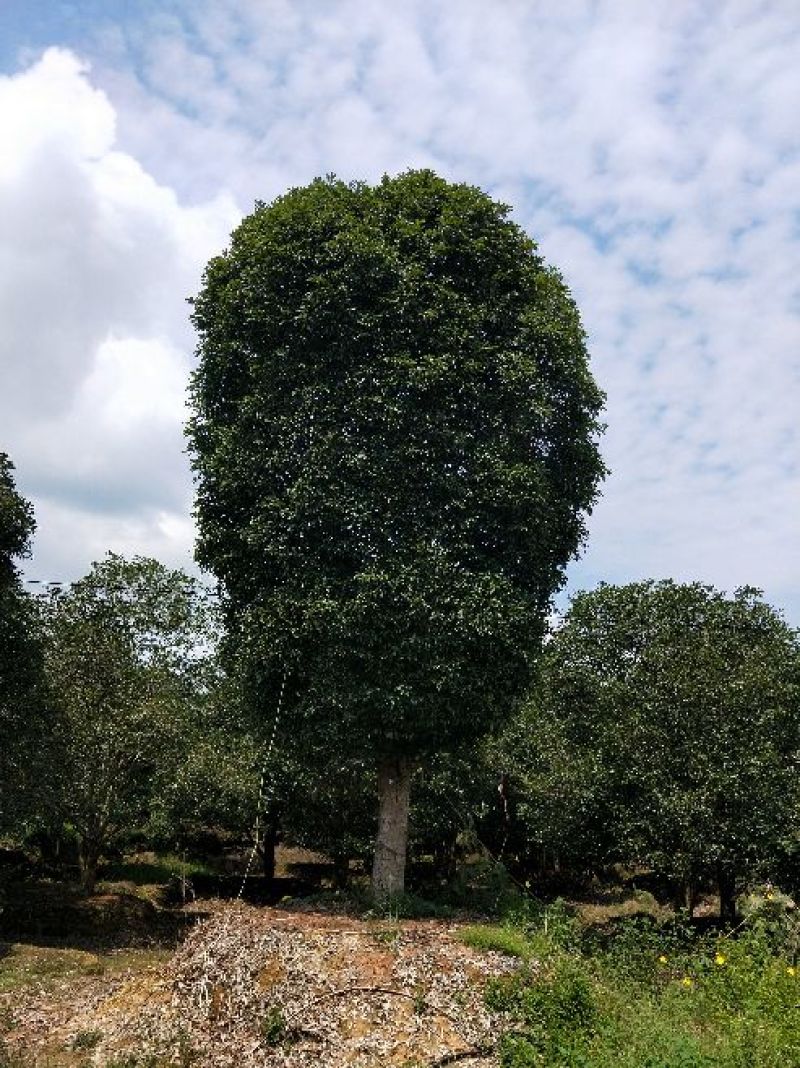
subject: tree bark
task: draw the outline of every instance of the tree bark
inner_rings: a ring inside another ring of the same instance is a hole
[[[376,841],[372,876],[374,896],[380,901],[404,893],[408,833],[409,800],[412,765],[405,757],[382,760],[378,768],[379,820]]]
[[[92,839],[84,837],[80,844],[80,858],[81,886],[87,896],[91,896],[95,890],[100,854],[100,844]]]
[[[732,925],[736,923],[736,881],[735,870],[729,865],[720,863],[717,868],[717,881],[720,900],[720,919],[723,924]]]
[[[261,865],[262,874],[272,887],[274,881],[276,869],[276,850],[280,837],[278,824],[275,819],[267,819],[264,823],[264,827],[261,838],[257,848]]]

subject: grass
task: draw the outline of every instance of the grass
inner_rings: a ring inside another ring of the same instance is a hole
[[[756,914],[735,936],[701,935],[675,922],[664,923],[644,916],[621,920],[602,937],[582,927],[562,904],[519,911],[505,926],[466,928],[461,937],[476,948],[513,950],[523,963],[516,974],[491,982],[486,994],[489,1007],[506,1012],[514,1023],[502,1042],[501,1068],[789,1068],[800,1064],[800,967],[794,961],[794,920],[775,922]]]
[[[188,859],[172,854],[157,854],[153,853],[127,858],[122,862],[105,865],[102,870],[102,881],[106,883],[128,882],[139,886],[162,885],[167,884],[174,878],[183,878],[190,879],[195,875],[212,875],[219,874],[208,864],[199,860]]]
[[[521,930],[508,926],[482,925],[473,925],[461,929],[458,933],[459,940],[469,947],[481,950],[494,951],[525,960],[530,957],[532,949],[531,943]]]
[[[166,959],[169,955],[169,949],[130,949],[105,953],[96,953],[75,949],[46,947],[19,943],[4,946],[0,961],[0,994],[22,990],[32,986],[45,987],[62,980],[71,980],[89,976],[118,975],[129,970],[139,970]]]
[[[674,914],[672,909],[657,902],[654,896],[648,891],[634,890],[614,900],[608,901],[601,900],[575,902],[576,916],[584,926],[600,927],[624,919],[629,919],[639,916],[649,916],[658,921],[665,922]]]
[[[103,974],[104,966],[99,957],[92,953],[74,949],[58,949],[21,944],[14,944],[7,948],[7,952],[0,958],[0,994],[23,989],[27,987],[48,985],[58,980],[78,978],[83,976]]]

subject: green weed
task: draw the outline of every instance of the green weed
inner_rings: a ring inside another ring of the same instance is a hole
[[[72,1040],[72,1046],[73,1050],[94,1050],[102,1038],[102,1032],[95,1030],[84,1030],[77,1033]]]
[[[535,953],[517,974],[490,982],[486,997],[491,1008],[507,1013],[513,1021],[501,1044],[501,1068],[784,1068],[800,1064],[800,970],[784,947],[775,945],[774,931],[754,922],[733,936],[701,935],[677,925],[659,925],[641,918],[623,923],[604,941],[592,937],[578,943],[543,930],[528,918],[519,931]]]
[[[481,950],[495,951],[511,956],[525,959],[531,955],[531,947],[530,942],[521,931],[512,927],[481,925],[474,925],[462,929],[458,933],[459,940],[469,947]]]
[[[288,1037],[288,1027],[284,1016],[280,1009],[274,1006],[267,1011],[260,1023],[259,1029],[261,1036],[268,1045],[272,1046],[276,1046],[282,1043]]]
[[[372,931],[372,937],[379,944],[392,948],[396,946],[402,934],[402,930],[399,923],[393,922],[381,926]]]

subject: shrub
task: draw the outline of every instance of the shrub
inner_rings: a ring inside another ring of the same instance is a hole
[[[543,923],[527,917],[521,930],[534,956],[516,975],[493,981],[486,990],[489,1007],[507,1014],[512,1023],[501,1043],[501,1068],[732,1068],[783,1068],[800,1062],[800,970],[757,913],[735,936],[701,935],[677,924],[659,925],[638,918],[624,923],[603,942],[594,938],[558,944],[558,926],[544,934]]]

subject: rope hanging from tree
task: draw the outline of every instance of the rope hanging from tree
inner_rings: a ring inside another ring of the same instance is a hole
[[[273,750],[282,709],[285,687],[289,669],[285,669],[283,675],[279,696],[270,736],[261,769],[257,807],[254,828],[254,842],[251,850],[237,897],[237,901],[242,898],[260,842],[262,809],[267,799],[264,788],[268,765]]]

